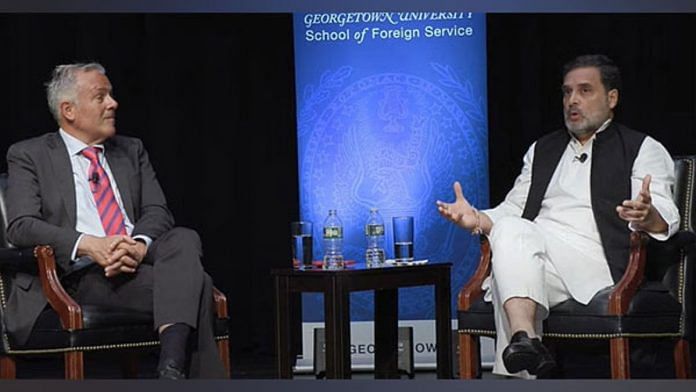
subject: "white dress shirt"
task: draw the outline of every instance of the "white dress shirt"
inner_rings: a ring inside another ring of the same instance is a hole
[[[98,237],[106,236],[96,204],[89,185],[89,174],[90,160],[81,153],[88,145],[64,131],[62,128],[58,130],[67,148],[72,168],[75,187],[76,207],[76,231],[81,233],[73,248],[71,255],[72,260],[76,260],[78,244],[84,235],[92,235]],[[102,143],[94,146],[101,149],[102,153],[98,155],[99,161],[108,177],[117,202],[123,216],[127,235],[131,235],[134,226],[126,213],[120,193],[107,161]],[[148,247],[153,240],[144,235],[139,235],[134,238],[143,239]]]
[[[599,231],[592,212],[590,179],[592,160],[592,147],[597,133],[604,131],[612,120],[607,120],[593,136],[583,145],[575,137],[571,137],[548,186],[538,215],[534,220],[550,239],[560,241],[568,246],[568,260],[553,261],[574,297],[588,300],[599,289],[613,284],[602,246]],[[678,230],[679,214],[672,195],[675,178],[673,161],[669,153],[659,142],[648,136],[644,139],[633,165],[631,179],[632,199],[636,197],[641,190],[643,178],[647,175],[651,175],[650,191],[653,205],[668,225],[666,233],[647,233],[656,240],[665,240]],[[494,222],[504,216],[522,216],[530,186],[535,143],[530,146],[523,159],[523,169],[503,202],[494,208],[482,211]],[[589,287],[582,287],[588,280],[597,282]],[[586,153],[588,157],[583,161],[577,158]],[[629,229],[633,230],[633,225],[628,224]],[[582,264],[576,261],[582,257]]]

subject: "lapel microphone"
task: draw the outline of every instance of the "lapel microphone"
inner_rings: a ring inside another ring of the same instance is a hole
[[[89,179],[89,181],[95,184],[97,184],[99,181],[99,175],[96,171],[94,172],[93,172]]]
[[[586,153],[582,153],[581,155],[577,156],[574,157],[574,161],[577,160],[581,162],[579,163],[584,163],[587,159],[588,158],[588,154]]]

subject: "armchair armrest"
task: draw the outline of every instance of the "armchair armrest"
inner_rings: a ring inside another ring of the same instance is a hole
[[[217,288],[213,287],[213,296],[215,304],[215,309],[217,317],[222,319],[224,318],[228,318],[227,297],[221,292]]]
[[[478,266],[473,275],[460,291],[458,295],[458,311],[467,311],[475,301],[479,299],[483,294],[481,286],[486,277],[489,275],[491,266],[490,262],[491,258],[490,244],[486,236],[480,236],[481,242],[480,248],[481,254]]]
[[[648,238],[647,234],[640,232],[632,232],[630,236],[630,252],[628,265],[622,278],[615,286],[609,295],[608,312],[612,315],[622,315],[627,313],[631,301],[638,289],[644,278],[646,259],[646,246]]]
[[[685,230],[681,230],[676,233],[666,241],[649,241],[650,248],[649,255],[651,258],[654,250],[664,253],[676,252],[683,251],[688,254],[692,254],[696,249],[696,233]],[[678,258],[668,258],[677,262],[678,262]]]
[[[664,252],[669,253],[681,251],[691,254],[696,250],[696,234],[690,231],[679,231],[665,242],[655,241],[650,241],[649,237],[644,233],[635,232],[631,233],[629,262],[625,273],[610,294],[609,299],[609,313],[613,315],[622,315],[627,313],[631,301],[644,279],[645,268],[648,250],[648,242],[651,246],[651,255],[655,252]],[[680,260],[675,257],[674,262]]]
[[[29,248],[0,248],[0,269],[6,269],[14,271],[28,273],[34,275],[38,273],[37,263],[36,263],[33,249]]]
[[[69,330],[81,329],[83,327],[82,312],[80,307],[77,303],[65,290],[59,280],[57,273],[54,253],[52,248],[48,246],[38,246],[33,250],[38,263],[39,275],[43,292],[46,297],[49,304],[58,314],[63,328]]]

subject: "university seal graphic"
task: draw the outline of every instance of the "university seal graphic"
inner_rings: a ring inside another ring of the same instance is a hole
[[[385,218],[386,234],[385,250],[388,258],[393,257],[391,216],[410,215],[415,217],[415,257],[433,262],[446,261],[453,262],[452,287],[460,287],[471,272],[472,266],[460,261],[476,259],[478,252],[478,241],[439,217],[434,206],[435,199],[448,200],[452,197],[451,185],[456,179],[462,183],[467,197],[477,206],[487,207],[487,136],[484,94],[476,94],[468,80],[459,77],[450,66],[431,63],[428,74],[419,76],[403,73],[376,73],[356,78],[353,67],[345,66],[324,72],[316,85],[307,85],[301,95],[298,111],[301,186],[302,190],[301,207],[303,216],[324,217],[329,209],[337,209],[344,226],[344,256],[363,262],[365,243],[363,228],[371,207],[377,207]],[[426,288],[410,290],[401,296],[400,319],[427,319],[433,316],[433,290]],[[351,309],[354,321],[372,319],[371,295],[354,295]],[[318,257],[324,249],[319,240],[315,247]]]

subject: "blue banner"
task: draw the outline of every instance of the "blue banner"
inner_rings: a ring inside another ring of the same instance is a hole
[[[452,262],[452,302],[454,306],[457,291],[473,272],[479,255],[478,239],[440,218],[435,206],[435,200],[453,200],[452,184],[456,179],[462,183],[466,197],[478,208],[488,208],[488,165],[485,15],[462,12],[366,12],[351,14],[319,13],[294,15],[301,219],[314,222],[314,252],[317,260],[323,256],[321,229],[329,209],[336,209],[344,227],[344,256],[364,263],[365,240],[364,227],[372,207],[378,208],[385,221],[387,258],[393,258],[391,217],[409,215],[415,218],[414,258],[440,262]],[[400,320],[425,320],[434,318],[433,288],[413,288],[400,291]],[[359,293],[351,296],[351,316],[354,321],[373,320],[372,294]],[[322,299],[317,295],[305,295],[303,310],[305,321],[321,321],[323,312]]]

